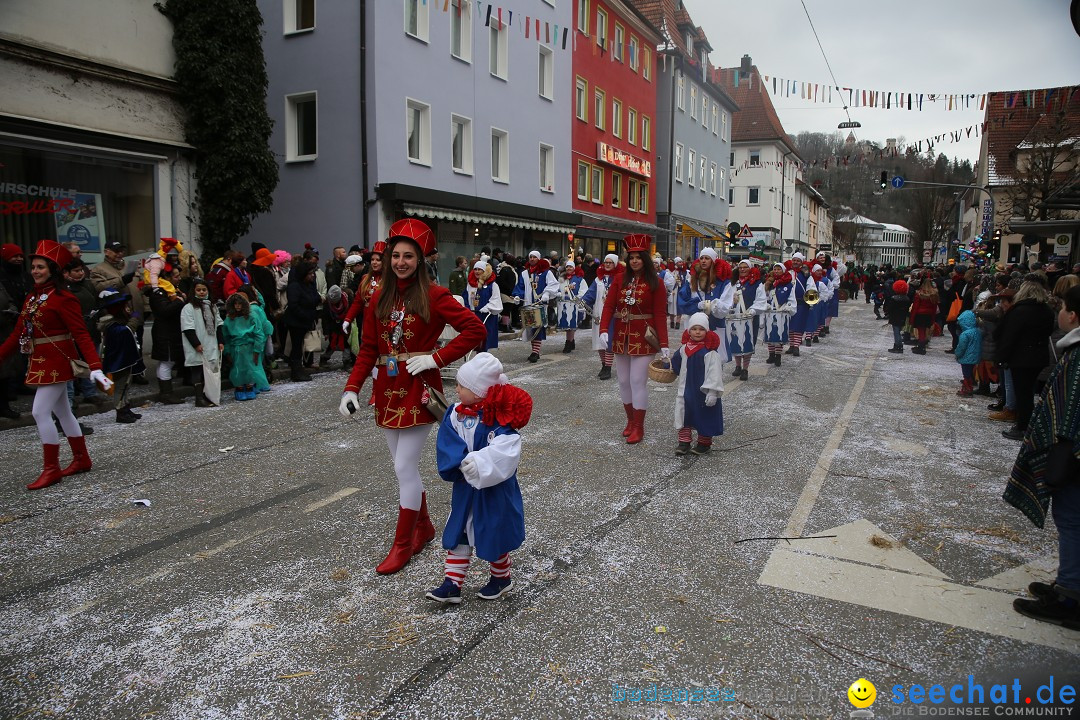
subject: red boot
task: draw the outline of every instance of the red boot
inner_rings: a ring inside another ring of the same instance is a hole
[[[376,571],[381,574],[392,574],[397,572],[405,566],[413,555],[413,539],[419,511],[399,507],[399,514],[393,544],[386,558],[377,566]]]
[[[59,444],[43,444],[43,470],[37,480],[27,486],[27,490],[31,491],[44,488],[60,482],[63,478],[59,465]]]
[[[973,384],[970,380],[964,379],[962,383],[961,389],[957,391],[956,395],[963,397],[971,397],[973,394]]]
[[[87,450],[84,436],[76,436],[67,438],[73,454],[73,460],[61,473],[64,477],[89,471],[93,467]]]
[[[627,424],[622,433],[623,437],[628,437],[631,433],[634,421],[634,410],[632,404],[624,404],[624,408],[627,418]]]
[[[426,493],[422,493],[422,501],[414,531],[413,540],[413,555],[418,554],[435,536],[435,529],[429,517],[426,499]]]
[[[635,444],[639,442],[643,439],[644,431],[643,425],[646,412],[644,409],[633,409],[634,416],[633,423],[630,434],[626,439],[628,444]]]

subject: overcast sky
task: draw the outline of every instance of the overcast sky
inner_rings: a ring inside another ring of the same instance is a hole
[[[804,0],[839,86],[871,90],[934,93],[968,93],[1080,85],[1080,40],[1069,21],[1069,0]],[[744,53],[750,55],[762,74],[813,83],[833,84],[800,0],[683,0],[694,21],[703,28],[714,49],[710,57],[712,64],[728,68],[738,65]],[[858,138],[883,143],[886,138],[902,136],[910,142],[980,123],[984,113],[978,109],[945,111],[924,102],[924,111],[869,108],[851,108],[851,118],[863,124],[855,133]],[[830,132],[846,117],[834,93],[834,105],[817,104],[794,97],[772,97],[785,130],[793,135],[803,130]],[[937,145],[936,150],[950,156],[977,160],[979,144],[972,131],[971,139]]]

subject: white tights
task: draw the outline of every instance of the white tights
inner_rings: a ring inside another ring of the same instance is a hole
[[[52,417],[55,413],[67,437],[77,437],[83,435],[78,422],[75,418],[68,400],[66,384],[62,382],[38,386],[35,395],[32,408],[32,413],[38,428],[40,438],[43,445],[59,445],[59,435],[53,422]]]
[[[648,391],[647,387],[648,371],[648,366],[653,356],[634,356],[622,354],[615,354],[615,364],[618,380],[621,400],[623,404],[632,404],[634,409],[644,410],[648,409]]]
[[[433,426],[429,423],[405,429],[392,429],[384,428],[384,435],[394,463],[394,468],[399,484],[399,503],[402,508],[419,511],[424,490],[419,468],[421,452]]]

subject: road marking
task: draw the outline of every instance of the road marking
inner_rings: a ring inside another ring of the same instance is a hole
[[[818,498],[836,452],[850,424],[853,413],[867,381],[875,359],[872,355],[867,360],[835,425],[796,504],[785,531],[785,536],[798,536],[802,534],[810,513]]]
[[[321,500],[310,504],[305,507],[302,512],[306,514],[349,496],[359,491],[359,488],[351,487],[347,487]]]

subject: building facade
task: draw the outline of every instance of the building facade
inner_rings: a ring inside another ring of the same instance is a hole
[[[103,259],[102,244],[116,240],[127,246],[129,257],[154,250],[161,236],[172,236],[197,250],[197,215],[191,204],[194,196],[194,167],[183,137],[183,117],[172,78],[174,59],[171,22],[151,4],[110,1],[80,5],[52,0],[6,0],[0,30],[0,181],[0,241],[32,250],[41,238],[78,243],[88,264]]]

